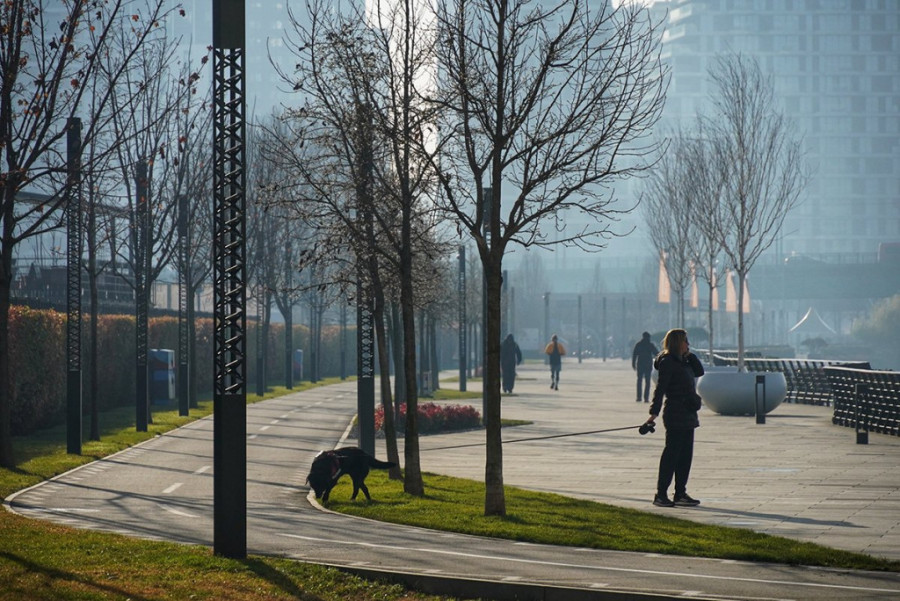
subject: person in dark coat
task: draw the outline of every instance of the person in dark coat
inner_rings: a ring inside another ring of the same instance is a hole
[[[500,354],[502,381],[502,391],[506,393],[512,393],[514,387],[516,374],[516,366],[522,362],[522,354],[519,346],[515,341],[511,333],[502,341]]]
[[[654,366],[658,371],[658,381],[654,391],[647,424],[652,424],[662,409],[663,421],[666,431],[665,446],[660,460],[656,495],[653,501],[654,505],[664,507],[682,506],[691,507],[701,503],[688,495],[686,488],[691,468],[694,442],[694,430],[700,426],[697,413],[701,406],[701,400],[695,389],[695,378],[704,375],[704,369],[698,358],[690,352],[687,332],[682,329],[671,329],[663,340],[663,350],[654,361]],[[675,483],[674,501],[669,499],[668,491],[674,475]]]
[[[649,332],[644,331],[642,335],[642,339],[634,345],[632,356],[632,367],[637,373],[637,386],[636,401],[641,402],[642,397],[644,402],[649,402],[652,368],[653,370],[653,361],[659,351],[651,341]]]

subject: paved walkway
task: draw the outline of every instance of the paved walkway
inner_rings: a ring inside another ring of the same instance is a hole
[[[900,574],[839,570],[538,545],[383,524],[313,509],[304,480],[313,455],[339,441],[355,409],[355,382],[299,392],[248,406],[248,551],[338,566],[370,576],[388,576],[417,588],[460,597],[526,601],[656,599],[799,600],[824,601],[900,599]],[[550,491],[702,521],[750,528],[894,558],[898,557],[898,439],[873,435],[869,447],[856,446],[853,431],[830,425],[825,408],[784,405],[759,426],[751,419],[703,415],[690,491],[704,502],[698,509],[662,509],[650,505],[663,432],[641,437],[634,430],[505,445],[504,472],[507,484]],[[3,504],[18,513],[71,526],[204,545],[213,545],[213,419],[206,418],[10,496]],[[534,422],[504,431],[506,440],[636,425],[644,420],[647,406],[633,402],[631,368],[621,361],[565,364],[560,391],[550,391],[547,372],[541,365],[525,366],[514,396],[504,398],[504,415]],[[422,459],[424,470],[483,479],[483,431],[422,437]],[[430,452],[441,445],[476,443],[474,447]]]
[[[661,423],[656,433],[642,436],[633,430],[504,445],[504,482],[508,485],[551,492],[713,524],[737,527],[900,560],[900,438],[871,433],[868,445],[856,445],[855,430],[830,424],[830,408],[782,403],[760,426],[753,417],[726,417],[702,409],[688,493],[702,501],[698,508],[655,508],[651,503],[664,435]],[[635,402],[634,377],[629,361],[569,360],[564,363],[559,391],[550,390],[548,369],[538,364],[522,364],[513,396],[503,396],[503,417],[530,420],[533,424],[504,430],[504,439],[571,433],[642,424],[649,405]],[[483,480],[484,452],[480,446],[430,452],[429,448],[483,441],[483,431],[421,437],[423,471]],[[480,382],[469,382],[468,390],[480,390]],[[382,441],[376,453],[382,458],[385,453]]]

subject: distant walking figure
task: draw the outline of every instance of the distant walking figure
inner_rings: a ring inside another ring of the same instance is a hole
[[[566,354],[566,350],[563,344],[558,341],[558,337],[555,333],[545,348],[545,352],[549,357],[549,362],[551,374],[551,389],[558,390],[559,378],[561,367],[561,357]]]
[[[502,384],[502,391],[506,393],[512,393],[514,388],[516,373],[516,366],[522,362],[522,354],[519,346],[515,341],[513,336],[510,332],[501,345],[501,362]]]
[[[637,373],[637,386],[636,401],[640,403],[642,398],[645,403],[649,401],[651,378],[654,358],[659,352],[656,346],[651,342],[649,333],[645,331],[642,335],[642,339],[635,344],[632,355],[632,367]]]
[[[701,503],[688,495],[686,488],[691,468],[694,443],[694,431],[699,425],[697,412],[703,406],[695,388],[695,378],[704,375],[704,369],[700,361],[690,350],[686,331],[682,329],[671,329],[663,339],[663,350],[654,361],[654,366],[658,371],[658,381],[653,396],[647,423],[653,423],[661,411],[666,432],[665,445],[659,464],[657,492],[653,500],[654,505],[664,507],[682,506],[691,507]],[[675,483],[674,500],[669,499],[667,492],[674,476]]]

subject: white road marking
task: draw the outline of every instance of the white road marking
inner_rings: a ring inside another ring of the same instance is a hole
[[[255,439],[259,436],[257,434],[253,434],[249,436],[248,437],[249,440]]]
[[[271,420],[270,424],[274,425],[279,423],[281,421],[277,419],[272,421]]]
[[[200,517],[200,516],[179,510],[167,505],[163,504],[157,504],[160,508],[167,512],[177,515],[190,518],[196,518]]]
[[[340,544],[370,548],[382,548],[407,551],[413,556],[418,553],[425,553],[490,560],[537,565],[650,575],[671,576],[699,579],[759,583],[772,585],[874,592],[897,593],[899,589],[890,589],[844,585],[794,582],[786,580],[778,580],[720,576],[705,574],[674,572],[578,564],[496,556],[436,549],[408,547],[395,545],[323,538],[284,533],[278,533],[279,536],[303,540],[333,544]]]
[[[206,465],[201,467],[194,472],[192,472],[196,475],[202,474],[211,469],[211,465]]]
[[[179,482],[180,483],[175,483],[162,491],[163,494],[169,494],[173,492],[182,486],[184,484]]]
[[[265,425],[267,426],[262,426],[260,429],[260,431],[264,431],[268,430],[271,426],[269,425]]]

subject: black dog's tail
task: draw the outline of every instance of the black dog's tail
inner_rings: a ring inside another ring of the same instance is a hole
[[[367,458],[369,467],[379,469],[387,469],[395,467],[397,465],[395,462],[385,461],[381,461],[373,457],[369,456]]]

